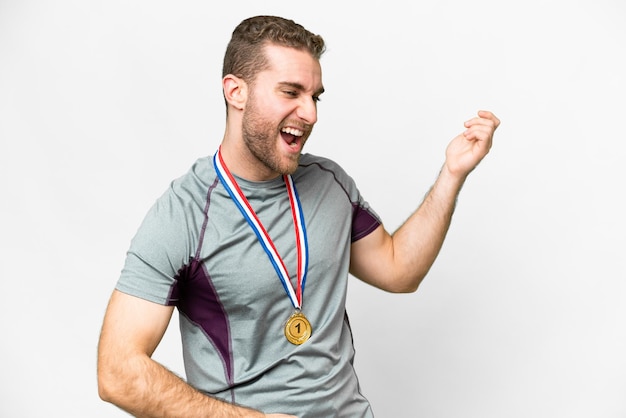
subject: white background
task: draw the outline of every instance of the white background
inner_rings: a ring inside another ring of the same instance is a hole
[[[2,295],[0,306],[0,417],[103,417],[126,416],[97,397],[95,366],[97,340],[106,303],[119,274],[130,239],[151,203],[200,156],[213,153],[223,134],[224,108],[220,84],[221,60],[231,31],[243,19],[254,14],[276,14],[292,18],[325,37],[329,50],[322,60],[326,91],[319,106],[320,120],[306,150],[333,158],[347,169],[390,230],[394,230],[417,206],[439,171],[447,142],[463,129],[462,123],[482,107],[492,110],[503,120],[491,153],[471,176],[463,190],[450,234],[432,271],[415,295],[390,295],[351,280],[348,307],[355,335],[357,373],[378,417],[480,418],[549,417],[626,418],[626,231],[624,122],[626,113],[626,7],[621,0],[525,1],[338,2],[279,2],[0,0],[0,272]],[[176,371],[181,372],[177,325],[173,326],[155,356]]]

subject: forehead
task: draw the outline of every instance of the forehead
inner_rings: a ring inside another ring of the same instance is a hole
[[[258,78],[262,78],[275,83],[297,83],[312,91],[316,91],[322,89],[322,77],[321,66],[318,60],[312,56],[309,52],[287,47],[269,44],[264,47],[264,51],[269,65],[267,69],[258,73]]]

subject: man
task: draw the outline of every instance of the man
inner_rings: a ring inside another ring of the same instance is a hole
[[[176,180],[149,212],[133,240],[124,268],[106,312],[99,346],[98,375],[100,397],[139,417],[372,417],[371,407],[361,393],[352,364],[354,353],[345,304],[348,273],[376,287],[391,292],[414,292],[431,267],[440,249],[449,226],[458,194],[467,176],[488,152],[499,120],[489,112],[480,111],[450,143],[440,175],[416,212],[392,235],[385,231],[379,218],[360,195],[352,179],[334,162],[301,152],[317,120],[317,101],[324,90],[319,60],[324,50],[323,40],[292,21],[276,17],[260,16],[245,20],[235,29],[225,55],[222,85],[228,115],[222,143],[213,157],[200,158],[186,175]],[[174,305],[179,313],[187,381],[178,377],[150,358],[169,324]]]

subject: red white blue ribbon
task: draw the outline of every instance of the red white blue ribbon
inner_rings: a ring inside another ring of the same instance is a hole
[[[308,267],[308,244],[304,216],[294,182],[290,175],[283,176],[288,192],[296,237],[297,257],[297,290],[293,286],[288,271],[272,240],[231,173],[224,162],[221,155],[221,148],[214,154],[213,161],[218,177],[236,205],[254,232],[264,250],[268,256],[294,308],[300,310],[302,306],[302,302]]]

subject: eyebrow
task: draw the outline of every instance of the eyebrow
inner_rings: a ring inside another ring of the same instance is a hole
[[[278,82],[279,86],[291,87],[299,91],[304,91],[305,89],[303,85],[299,83],[295,82]],[[314,92],[314,95],[318,96],[325,92],[324,86],[320,88],[320,89]]]

